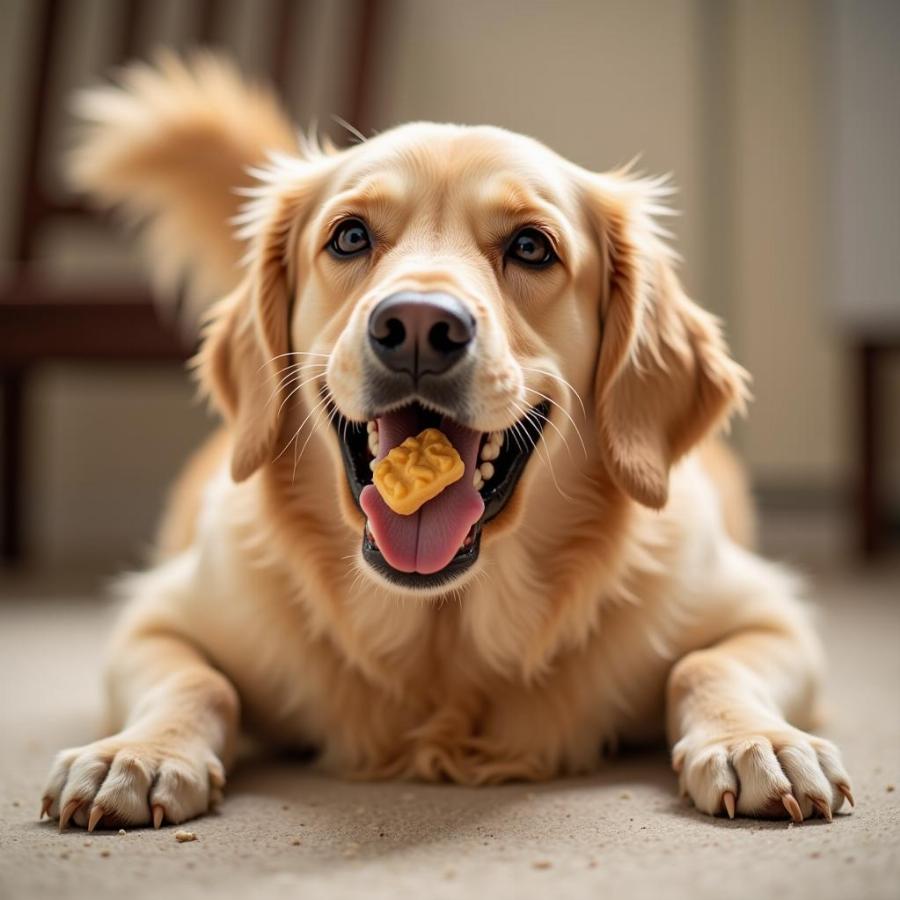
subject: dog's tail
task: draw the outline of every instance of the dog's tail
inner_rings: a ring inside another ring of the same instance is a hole
[[[89,89],[77,95],[75,107],[84,127],[68,162],[68,172],[72,185],[101,207],[118,207],[142,226],[142,243],[149,260],[155,288],[162,301],[172,303],[183,288],[192,322],[207,304],[230,290],[239,280],[243,245],[235,236],[231,221],[243,202],[237,190],[254,182],[247,168],[265,162],[268,151],[297,152],[298,141],[291,123],[270,91],[245,82],[234,68],[213,54],[199,53],[186,63],[171,54],[162,54],[155,65],[140,63],[125,68],[117,84]]]

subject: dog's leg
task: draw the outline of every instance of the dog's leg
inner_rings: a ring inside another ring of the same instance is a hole
[[[743,597],[742,623],[720,642],[685,655],[673,668],[668,681],[667,715],[673,767],[679,774],[682,791],[704,813],[769,817],[790,816],[796,823],[816,813],[829,821],[846,800],[853,803],[849,779],[836,746],[795,726],[811,719],[820,665],[820,648],[796,601],[788,595],[754,602],[754,597]]]
[[[121,730],[112,736],[87,745],[62,751],[55,759],[44,795],[41,813],[59,819],[60,830],[70,822],[91,830],[99,824],[111,826],[177,823],[204,813],[220,798],[225,779],[225,767],[233,751],[238,726],[239,704],[235,689],[223,675],[214,669],[190,642],[164,626],[158,619],[147,617],[142,621],[131,622],[115,643],[108,674],[113,713]]]

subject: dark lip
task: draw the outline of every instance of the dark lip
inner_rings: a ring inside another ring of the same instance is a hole
[[[520,421],[527,433],[523,435],[507,430],[502,453],[504,464],[502,477],[487,490],[480,491],[485,505],[483,515],[474,527],[472,545],[460,549],[444,569],[431,574],[401,572],[390,565],[363,529],[361,554],[368,564],[391,584],[414,590],[433,590],[450,585],[474,565],[479,557],[483,526],[502,512],[512,495],[534,451],[550,412],[550,404],[545,401],[530,410],[529,415]],[[371,473],[365,451],[367,435],[365,422],[353,422],[336,413],[330,418],[337,435],[346,477],[355,503],[360,510],[359,497],[364,487],[371,483]]]
[[[412,590],[433,590],[448,586],[473,566],[479,557],[482,528],[482,521],[475,524],[472,544],[460,550],[446,566],[438,572],[429,574],[414,572],[404,572],[396,569],[387,562],[383,555],[369,538],[365,529],[362,541],[362,557],[379,574],[393,585]]]

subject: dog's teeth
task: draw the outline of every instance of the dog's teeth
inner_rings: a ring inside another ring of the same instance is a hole
[[[479,472],[482,478],[485,482],[491,479],[495,472],[494,465],[490,462],[483,462],[479,468]]]
[[[377,421],[367,421],[367,440],[368,448],[373,457],[377,457],[379,449],[379,437]]]
[[[500,453],[503,441],[503,432],[489,432],[486,437],[485,442],[480,449],[480,459],[487,461],[491,461],[497,459]]]
[[[496,444],[488,442],[481,448],[480,455],[481,459],[487,461],[496,459],[499,455],[500,449]]]
[[[373,458],[369,463],[370,470],[374,471],[378,463],[378,461],[377,460]]]
[[[484,484],[484,480],[481,471],[477,468],[473,477],[473,485],[476,490],[480,490]]]

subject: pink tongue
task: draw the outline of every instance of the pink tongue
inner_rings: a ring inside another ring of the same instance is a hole
[[[459,453],[466,466],[464,476],[410,516],[399,516],[389,508],[373,485],[366,485],[360,496],[360,504],[367,517],[375,542],[388,563],[399,571],[429,574],[440,571],[450,562],[461,546],[472,525],[479,520],[484,510],[483,500],[472,484],[481,435],[444,418],[439,427]],[[384,415],[378,419],[379,433],[379,459],[409,436],[418,434],[420,429],[415,411],[406,409]]]

